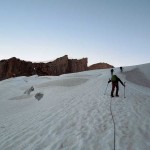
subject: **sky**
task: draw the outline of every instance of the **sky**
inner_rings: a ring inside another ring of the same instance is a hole
[[[15,57],[25,60],[32,61],[50,61],[62,56],[67,55],[71,58],[78,59],[88,57],[88,65],[90,65],[101,62],[108,63],[116,67],[123,66],[128,66],[142,64],[150,62],[150,0],[21,0],[0,0],[0,60]]]

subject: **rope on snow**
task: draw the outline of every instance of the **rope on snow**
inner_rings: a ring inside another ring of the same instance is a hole
[[[116,144],[115,139],[115,123],[112,111],[111,107],[112,99],[111,97],[110,105],[110,109],[113,122],[114,126],[114,150],[115,150],[115,142]]]

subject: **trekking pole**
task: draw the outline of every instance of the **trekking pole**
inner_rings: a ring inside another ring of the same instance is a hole
[[[124,84],[124,98],[126,98],[125,95],[125,81]]]
[[[107,83],[107,84],[104,95],[106,94],[106,91],[109,83]]]

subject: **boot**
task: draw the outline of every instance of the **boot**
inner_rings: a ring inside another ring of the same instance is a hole
[[[113,92],[111,92],[111,97],[114,97]]]

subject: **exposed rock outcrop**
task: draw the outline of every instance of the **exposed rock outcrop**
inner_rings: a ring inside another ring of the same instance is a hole
[[[94,64],[88,67],[88,70],[103,69],[109,68],[113,68],[115,67],[106,63],[96,63],[98,64]]]
[[[14,76],[29,76],[33,74],[33,67],[32,62],[29,62],[23,61],[14,57],[7,60],[4,60],[0,61],[0,80],[6,79]]]
[[[65,56],[58,58],[55,60],[51,62],[45,63],[34,63],[27,61],[21,60],[14,57],[11,58],[7,60],[1,60],[0,63],[0,80],[6,79],[11,77],[24,76],[30,76],[36,74],[40,76],[51,75],[56,76],[54,75],[59,75],[69,73],[79,72],[88,70],[101,69],[109,68],[113,68],[114,67],[106,63],[100,63],[89,66],[89,67],[87,66],[88,60],[87,58],[83,58],[79,60],[75,59],[68,59],[68,57],[66,54]]]
[[[7,60],[1,60],[0,63],[0,80],[6,79],[11,77],[20,76],[30,76],[35,74],[43,76],[46,75],[59,75],[69,73],[78,72],[87,70],[87,58],[79,59],[81,60],[73,59],[68,59],[68,57],[66,54],[65,56],[58,58],[52,62],[44,63],[34,63],[21,60],[14,57]]]
[[[87,65],[88,61],[87,63],[87,58],[84,58],[79,60],[75,59],[70,59],[69,62],[69,67],[68,70],[69,68],[68,72],[71,73],[83,71],[87,70]]]

